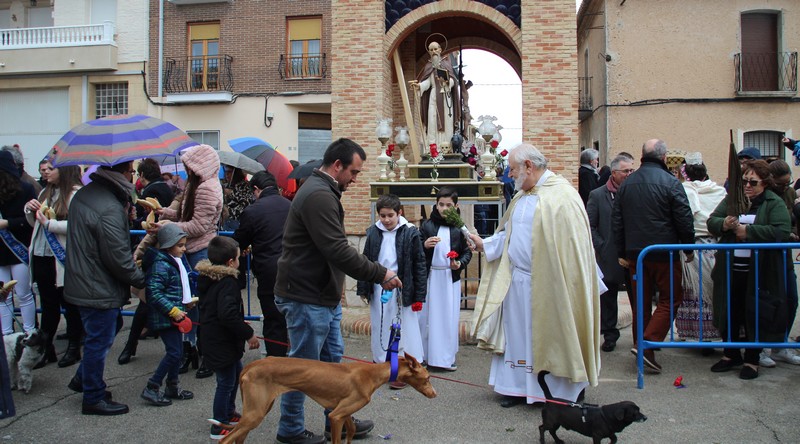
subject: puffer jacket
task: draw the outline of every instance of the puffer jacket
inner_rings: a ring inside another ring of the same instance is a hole
[[[695,240],[693,216],[684,187],[668,170],[665,164],[660,159],[643,158],[641,167],[627,178],[620,187],[615,199],[612,215],[612,230],[618,257],[636,261],[642,249],[655,244],[694,244]],[[669,260],[669,252],[655,252],[648,254],[647,259],[652,260],[665,261]],[[680,255],[674,255],[674,260],[678,260]]]
[[[196,269],[199,273],[197,285],[198,289],[200,320],[199,339],[203,346],[203,358],[205,366],[212,370],[224,368],[233,364],[241,359],[244,353],[245,342],[253,336],[254,330],[244,321],[244,308],[237,280],[238,270],[233,268],[221,265],[213,265],[209,260],[202,260],[197,264]]]
[[[117,184],[93,173],[91,183],[75,192],[69,207],[67,234],[65,279],[64,284],[64,297],[66,301],[78,306],[99,309],[110,309],[122,307],[130,297],[130,287],[143,288],[145,284],[143,272],[136,266],[132,258],[129,239],[128,214],[131,196]]]
[[[455,259],[461,262],[461,267],[456,270],[452,270],[452,281],[457,282],[460,278],[462,271],[466,269],[472,257],[472,253],[462,231],[458,228],[449,226],[451,251],[455,251],[460,255]],[[423,222],[420,230],[423,244],[428,238],[438,236],[438,231],[441,225],[436,223],[431,218]],[[424,251],[426,259],[426,269],[430,269],[432,261],[434,248],[426,249]],[[435,206],[433,211],[436,211]]]
[[[420,232],[416,228],[401,217],[395,239],[395,245],[398,265],[397,274],[403,283],[402,294],[403,306],[407,307],[416,302],[425,302],[427,291],[427,269]],[[366,239],[363,253],[370,261],[378,261],[384,231],[380,221],[366,229]],[[359,280],[357,284],[357,294],[370,298],[373,292],[374,283],[363,280]]]
[[[187,243],[186,248],[188,253],[194,253],[207,247],[209,242],[217,233],[217,227],[222,210],[223,202],[223,192],[218,176],[220,166],[219,157],[214,149],[207,145],[199,145],[186,151],[181,158],[186,167],[201,178],[201,182],[195,190],[194,210],[192,219],[180,222],[177,217],[177,207],[181,206],[181,212],[185,213],[185,198],[165,209],[162,217],[176,222],[181,229],[187,234]]]
[[[183,290],[179,268],[176,260],[165,251],[149,247],[142,262],[142,267],[145,271],[146,281],[146,302],[149,308],[148,313],[148,323],[151,329],[155,331],[172,327],[171,319],[168,314],[175,306],[185,313],[186,309],[182,302]],[[190,267],[183,256],[180,260],[184,261],[184,266],[188,271]]]

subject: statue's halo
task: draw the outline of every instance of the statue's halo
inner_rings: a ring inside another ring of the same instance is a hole
[[[444,41],[444,45],[442,49],[442,53],[444,54],[446,52],[448,44],[447,38],[442,34],[440,33],[432,33],[426,38],[425,45],[425,49],[427,52],[430,43],[429,42],[432,36],[441,36]],[[437,41],[438,43],[438,40],[434,40]]]

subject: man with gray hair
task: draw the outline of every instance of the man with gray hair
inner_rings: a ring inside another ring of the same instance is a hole
[[[587,385],[597,386],[600,364],[599,349],[600,293],[605,290],[599,277],[591,241],[591,232],[584,207],[576,190],[566,179],[548,170],[546,158],[533,145],[523,144],[512,150],[509,159],[509,176],[514,179],[517,191],[493,236],[486,239],[471,235],[478,251],[484,251],[486,262],[480,284],[473,317],[473,333],[478,338],[480,348],[494,352],[489,380],[496,392],[505,395],[500,404],[504,407],[543,400],[544,394],[537,380],[538,371],[550,371],[545,377],[552,396],[576,402]]]
[[[635,275],[638,256],[645,247],[656,244],[694,244],[694,234],[693,215],[683,186],[669,171],[666,165],[667,146],[663,140],[651,139],[643,144],[641,167],[629,176],[619,189],[615,199],[612,215],[612,228],[619,264],[629,269],[631,276]],[[636,297],[638,285],[643,285],[643,301],[644,312],[643,323],[644,339],[650,341],[663,341],[670,328],[670,317],[675,315],[682,301],[682,268],[679,254],[674,254],[670,263],[669,251],[649,253],[643,262],[643,275],[633,279],[630,295],[632,310],[636,313],[637,302]],[[644,351],[644,365],[653,372],[660,373],[662,367],[656,362],[652,348]],[[636,342],[637,320],[635,315],[633,324],[634,348],[630,351],[636,355]],[[656,309],[651,313],[652,301],[657,289],[659,296]],[[693,261],[693,250],[686,250],[687,262]],[[671,287],[674,304],[670,303]]]
[[[580,165],[578,174],[579,190],[579,194],[585,206],[588,201],[589,193],[598,187],[599,175],[597,171],[599,163],[599,153],[597,150],[589,148],[582,151],[580,155]]]
[[[622,184],[633,171],[633,159],[619,154],[610,164],[611,174],[607,182],[590,193],[587,206],[587,211],[592,234],[592,239],[597,261],[603,273],[603,281],[609,290],[600,295],[601,313],[601,322],[600,331],[604,338],[601,349],[606,352],[610,352],[614,350],[620,334],[617,328],[618,314],[618,306],[617,299],[620,286],[625,282],[625,271],[617,260],[617,253],[612,236],[611,221],[611,215],[616,194]]]

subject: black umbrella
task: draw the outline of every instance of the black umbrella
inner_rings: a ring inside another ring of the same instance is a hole
[[[749,207],[749,202],[744,192],[744,184],[742,178],[742,174],[741,167],[733,138],[733,134],[731,129],[730,134],[730,143],[728,167],[728,183],[727,206],[727,216],[738,216],[745,213]]]
[[[295,168],[293,170],[288,176],[288,178],[293,179],[304,179],[309,177],[312,173],[315,168],[321,168],[323,160],[311,160],[306,163]]]

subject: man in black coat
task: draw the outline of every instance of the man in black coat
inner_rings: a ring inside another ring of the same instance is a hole
[[[641,167],[629,176],[617,193],[612,214],[612,226],[619,264],[628,268],[631,275],[635,275],[638,256],[643,249],[653,244],[694,244],[694,229],[692,212],[683,186],[669,171],[666,165],[667,146],[663,140],[651,139],[643,144]],[[636,295],[637,285],[643,285],[643,298],[644,316],[643,323],[644,339],[650,341],[663,341],[670,328],[670,312],[674,316],[682,300],[682,268],[679,254],[674,254],[672,263],[668,252],[653,252],[643,260],[644,275],[632,280],[631,295]],[[660,372],[662,367],[655,361],[653,349],[644,351],[645,364],[651,371]],[[652,299],[658,289],[659,295],[657,307],[651,316]],[[687,262],[693,261],[693,250],[686,250]],[[635,347],[637,322],[634,315],[633,333]],[[636,314],[636,297],[631,300],[632,308]],[[674,303],[670,304],[671,288]]]
[[[597,262],[603,274],[603,281],[608,290],[600,295],[601,311],[601,333],[605,339],[600,348],[606,352],[613,351],[620,334],[617,328],[618,314],[618,305],[617,301],[619,288],[625,281],[625,271],[617,261],[617,253],[612,236],[612,220],[611,215],[616,194],[621,185],[633,171],[633,160],[624,156],[617,156],[611,163],[611,172],[608,182],[592,191],[589,195],[587,210]]]
[[[274,298],[274,289],[277,272],[277,263],[282,251],[283,233],[291,202],[280,194],[274,177],[270,172],[263,171],[255,174],[250,181],[256,200],[245,209],[240,218],[240,225],[234,233],[233,238],[243,247],[252,246],[252,269],[258,281],[257,294],[263,314],[263,335],[268,356],[287,356],[288,337],[285,317],[276,308]]]
[[[599,177],[597,170],[599,162],[599,154],[597,150],[590,148],[581,152],[580,157],[580,163],[578,180],[579,184],[579,193],[584,204],[586,206],[590,192],[598,187]]]

